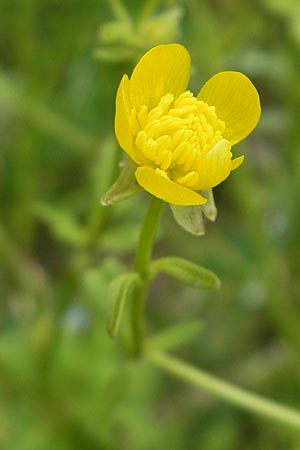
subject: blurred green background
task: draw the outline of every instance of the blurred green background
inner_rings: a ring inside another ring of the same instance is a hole
[[[139,230],[149,199],[145,192],[114,207],[100,207],[99,200],[119,172],[118,164],[124,156],[113,135],[114,101],[118,84],[123,73],[130,73],[136,61],[148,48],[160,43],[178,41],[188,46],[193,62],[191,89],[196,92],[207,78],[220,70],[241,70],[250,77],[260,92],[263,112],[259,126],[247,140],[235,147],[235,155],[246,153],[245,164],[214,191],[219,216],[215,224],[208,224],[205,237],[198,238],[187,234],[175,223],[168,208],[164,213],[155,249],[155,255],[177,255],[203,265],[216,272],[222,281],[221,293],[200,293],[161,276],[154,282],[147,308],[148,334],[184,320],[200,318],[205,324],[193,340],[175,351],[177,355],[225,379],[295,408],[300,408],[299,323],[300,314],[299,239],[300,213],[299,85],[300,3],[296,0],[247,0],[127,1],[125,10],[117,0],[0,0],[0,177],[1,185],[0,263],[0,448],[4,450],[258,450],[300,450],[300,433],[247,413],[170,377],[148,364],[130,360],[119,340],[112,342],[106,334],[107,286],[112,277],[131,267]]]

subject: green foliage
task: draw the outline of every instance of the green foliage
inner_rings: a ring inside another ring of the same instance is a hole
[[[212,272],[187,260],[177,257],[165,257],[153,261],[150,265],[150,271],[153,277],[159,272],[162,272],[181,281],[183,283],[196,289],[214,290],[220,288],[220,282],[217,276]]]
[[[113,132],[115,94],[122,74],[131,72],[133,62],[148,46],[171,30],[172,39],[184,43],[192,54],[193,68],[190,89],[196,94],[205,80],[219,70],[242,70],[253,80],[261,95],[263,115],[259,126],[249,139],[234,148],[235,155],[246,154],[245,162],[231,177],[214,191],[218,215],[216,223],[206,223],[206,235],[200,238],[184,232],[175,222],[170,212],[164,213],[155,250],[157,260],[171,253],[210,268],[223,281],[220,293],[192,289],[164,276],[153,279],[147,306],[148,345],[169,349],[218,376],[299,409],[299,291],[299,225],[299,9],[297,0],[244,2],[199,0],[179,1],[123,1],[131,23],[130,36],[139,41],[137,47],[125,29],[108,25],[125,19],[116,16],[118,1],[90,0],[75,2],[64,0],[1,0],[0,5],[0,202],[0,448],[7,450],[147,450],[155,449],[190,450],[278,450],[299,448],[299,434],[237,410],[160,372],[143,361],[133,361],[125,354],[121,337],[112,342],[106,334],[107,286],[116,277],[132,270],[133,253],[148,199],[144,193],[110,207],[101,207],[100,199],[116,179],[124,153],[117,147]],[[127,33],[127,40],[118,42],[115,32]],[[101,59],[93,57],[99,48]]]
[[[86,242],[88,237],[86,231],[80,227],[76,218],[66,211],[61,211],[60,209],[49,206],[47,203],[40,203],[33,206],[33,211],[49,228],[54,237],[63,242],[69,244],[76,246],[84,246]]]
[[[185,344],[197,336],[202,329],[204,323],[200,320],[190,320],[173,325],[149,337],[146,341],[146,349],[150,351],[159,350],[173,350]]]
[[[113,279],[108,288],[108,301],[110,305],[110,310],[108,322],[108,329],[109,335],[113,338],[115,338],[119,328],[123,310],[124,306],[126,300],[129,295],[129,291],[136,285],[140,282],[138,274],[134,273],[129,273],[127,274],[122,274],[117,277]]]

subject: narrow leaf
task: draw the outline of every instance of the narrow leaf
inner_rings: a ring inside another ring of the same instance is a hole
[[[34,214],[47,224],[52,233],[58,240],[71,245],[79,247],[85,245],[88,237],[86,232],[79,222],[75,215],[65,209],[53,207],[44,202],[38,202],[31,207]]]
[[[191,320],[174,325],[169,327],[154,335],[147,339],[146,344],[146,349],[151,351],[156,350],[171,350],[175,349],[184,344],[192,339],[202,330],[203,326],[203,322],[199,320]]]
[[[209,270],[186,260],[176,257],[165,257],[152,262],[150,268],[151,274],[153,277],[156,273],[161,272],[165,273],[170,276],[173,277],[190,286],[197,289],[214,290],[220,288],[220,282],[217,276]]]
[[[122,274],[113,279],[108,288],[108,293],[110,309],[109,313],[108,322],[107,326],[109,335],[112,339],[116,337],[120,324],[124,306],[125,302],[129,295],[131,288],[139,282],[139,277],[137,273],[129,273],[125,274]]]

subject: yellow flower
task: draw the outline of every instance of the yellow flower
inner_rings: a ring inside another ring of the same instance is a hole
[[[124,74],[117,93],[116,103],[115,132],[121,147],[137,165],[135,176],[139,185],[153,195],[175,205],[201,205],[207,201],[198,191],[212,188],[227,178],[232,170],[236,169],[243,161],[243,156],[232,159],[231,146],[245,138],[255,128],[260,116],[260,106],[259,95],[250,80],[243,73],[230,71],[217,73],[205,83],[196,97],[187,88],[190,75],[190,54],[181,44],[168,44],[155,47],[146,53],[137,64],[130,79]]]

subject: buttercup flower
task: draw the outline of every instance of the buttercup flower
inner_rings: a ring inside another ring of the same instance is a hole
[[[116,103],[115,132],[120,145],[136,165],[135,176],[139,185],[153,195],[175,205],[200,205],[205,203],[206,199],[199,191],[211,189],[226,179],[232,170],[236,169],[243,161],[243,156],[232,159],[231,147],[246,137],[255,128],[260,116],[260,105],[259,96],[251,81],[243,73],[230,71],[217,73],[205,83],[196,97],[187,88],[190,75],[190,57],[188,51],[180,44],[168,44],[155,47],[146,53],[137,64],[130,79],[124,74],[117,93]]]

